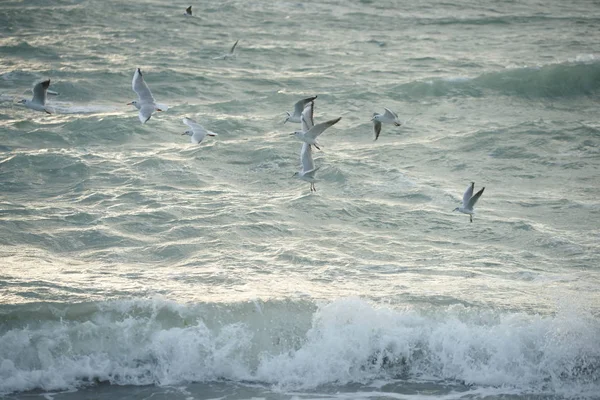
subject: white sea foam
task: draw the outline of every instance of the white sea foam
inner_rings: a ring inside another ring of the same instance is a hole
[[[256,312],[255,302],[229,310],[228,323],[221,318],[225,315],[205,308],[184,307],[183,319],[177,310],[180,306],[162,302],[140,303],[133,309],[117,302],[93,313],[83,320],[48,321],[33,327],[14,328],[0,335],[0,393],[35,389],[54,390],[73,388],[102,380],[121,385],[174,385],[190,382],[208,382],[221,379],[264,382],[285,390],[314,389],[325,384],[391,382],[396,379],[444,381],[483,387],[500,387],[521,393],[548,394],[576,394],[600,389],[600,349],[597,342],[600,326],[590,315],[570,309],[554,317],[492,312],[479,312],[462,307],[451,307],[442,312],[428,313],[411,309],[378,308],[356,297],[325,304],[314,311],[310,327],[306,331],[302,323],[288,325],[301,316],[275,312],[280,307],[270,303],[262,304],[263,314]]]

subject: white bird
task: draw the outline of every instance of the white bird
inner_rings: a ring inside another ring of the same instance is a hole
[[[372,119],[374,124],[374,128],[375,140],[377,140],[379,136],[381,131],[381,127],[382,123],[386,123],[393,124],[396,126],[402,126],[398,118],[397,114],[386,108],[384,108],[385,112],[382,114],[374,113]]]
[[[143,78],[140,68],[137,68],[134,74],[132,82],[132,90],[138,94],[138,101],[133,101],[127,104],[130,105],[134,105],[139,111],[139,118],[143,125],[148,119],[150,119],[154,111],[166,111],[168,107],[162,104],[157,104],[149,88]]]
[[[307,103],[301,115],[300,121],[301,123],[301,130],[305,132],[311,129],[314,125],[314,101],[310,101],[312,102]]]
[[[38,111],[43,111],[49,114],[51,114],[50,108],[46,106],[47,94],[50,83],[50,79],[37,83],[33,88],[33,98],[30,100],[24,99],[18,102],[21,104],[23,104],[28,108]]]
[[[293,176],[310,183],[310,191],[316,191],[315,182],[315,173],[318,168],[315,168],[315,166],[312,154],[312,148],[310,144],[303,142],[301,150],[301,158],[302,169],[294,174]],[[314,108],[314,102],[310,102],[306,106],[301,116],[301,125],[303,131],[307,131],[314,126],[313,118]]]
[[[304,142],[314,146],[320,150],[319,144],[316,138],[327,129],[341,120],[341,117],[338,118],[321,123],[315,125],[306,131],[296,131],[290,134],[295,136],[298,139]]]
[[[216,57],[212,58],[216,60],[219,59],[223,59],[234,58],[236,57],[235,50],[239,40],[237,40],[233,45],[228,53],[225,54],[221,56]]]
[[[188,6],[190,7],[186,8],[184,15],[187,16],[192,16],[192,6]]]
[[[289,121],[290,122],[301,122],[301,116],[307,104],[312,102],[318,97],[316,96],[303,99],[295,103],[293,113],[287,112],[287,117],[284,121],[284,124]]]
[[[454,209],[453,211],[458,211],[462,213],[469,214],[470,216],[470,222],[474,222],[473,221],[472,217],[475,212],[474,207],[476,203],[483,193],[485,189],[485,186],[474,195],[473,196],[474,186],[474,182],[472,182],[468,187],[464,193],[462,202],[461,206]]]
[[[214,132],[206,130],[204,127],[192,119],[185,117],[182,122],[192,129],[184,132],[182,135],[187,135],[191,136],[191,142],[194,144],[198,144],[202,142],[206,136],[217,136],[218,134]]]
[[[302,170],[295,172],[293,176],[310,183],[310,192],[316,191],[315,183],[316,181],[315,174],[319,167],[315,167],[314,162],[312,155],[312,150],[310,145],[306,143],[303,143],[301,151],[301,156]]]

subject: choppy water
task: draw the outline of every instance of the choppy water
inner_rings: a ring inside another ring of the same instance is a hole
[[[240,0],[192,3],[196,18],[183,17],[186,4],[156,1],[4,1],[0,5],[0,395],[10,399],[40,398],[69,399],[345,398],[444,399],[600,398],[600,124],[599,120],[600,70],[600,2],[540,2],[452,1],[446,2],[363,1],[255,2]],[[342,120],[322,135],[323,151],[316,154],[318,192],[311,194],[307,183],[290,178],[299,167],[300,143],[288,135],[297,125],[281,122],[296,100],[316,94],[316,122],[342,116]],[[141,126],[131,102],[131,77],[139,66],[156,98],[170,107]],[[42,77],[61,95],[48,100],[57,112],[49,116],[16,105]],[[466,215],[452,213],[470,180],[486,188],[472,225]],[[194,147],[185,135],[181,118],[189,115],[220,135]],[[405,124],[400,128],[384,125],[381,137],[374,143],[370,116],[384,107],[396,110]],[[237,59],[215,60],[239,39]]]

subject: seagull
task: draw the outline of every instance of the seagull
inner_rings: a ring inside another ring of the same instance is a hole
[[[239,40],[237,40],[233,45],[230,50],[229,53],[227,53],[221,56],[216,57],[212,58],[216,60],[219,59],[223,59],[234,58],[236,57],[235,50]]]
[[[471,183],[466,190],[463,196],[462,206],[456,208],[452,211],[458,211],[462,213],[469,214],[470,216],[470,222],[473,222],[472,216],[475,212],[473,209],[476,203],[483,193],[485,189],[485,186],[474,195],[473,196],[474,186],[474,182]]]
[[[188,6],[190,7],[186,8],[184,15],[187,16],[192,16],[192,6]]]
[[[315,174],[319,167],[315,168],[313,159],[311,146],[307,143],[303,143],[301,153],[302,170],[294,173],[293,177],[296,177],[302,180],[306,181],[310,183],[310,192],[316,192],[315,183]]]
[[[49,114],[51,114],[50,108],[46,106],[47,94],[50,83],[50,79],[37,83],[33,88],[33,98],[30,100],[24,99],[18,102],[21,104],[23,104],[28,108],[38,111],[44,111]]]
[[[293,114],[289,112],[286,112],[288,117],[284,120],[284,124],[289,121],[290,122],[301,122],[301,116],[307,104],[314,101],[318,97],[316,96],[303,99],[295,103],[294,108]]]
[[[399,122],[397,114],[386,108],[384,108],[385,110],[384,114],[374,113],[372,119],[374,126],[375,142],[379,136],[381,131],[381,127],[382,123],[388,123],[393,124],[396,126],[401,126],[401,123]]]
[[[218,134],[214,132],[206,130],[206,129],[191,118],[185,117],[182,122],[192,129],[184,132],[182,135],[187,135],[191,136],[191,141],[193,144],[197,144],[201,143],[206,136],[217,136]]]
[[[313,145],[320,150],[318,140],[317,142],[317,137],[328,128],[340,121],[342,117],[338,117],[338,118],[321,123],[315,125],[306,131],[295,131],[289,135],[293,135],[300,140],[311,145]]]
[[[138,94],[138,100],[128,103],[128,105],[134,105],[139,111],[139,118],[143,125],[150,118],[154,111],[166,111],[168,107],[164,105],[155,103],[155,100],[149,88],[143,78],[140,68],[137,68],[134,74],[132,82],[132,89]]]
[[[292,177],[297,177],[302,180],[309,182],[311,184],[310,188],[311,192],[315,191],[316,192],[314,175],[318,168],[315,168],[314,162],[312,154],[312,149],[310,144],[303,142],[301,150],[301,161],[302,167],[301,171],[295,173]],[[313,120],[314,102],[311,101],[307,104],[302,113],[301,118],[302,130],[307,131],[314,126]]]

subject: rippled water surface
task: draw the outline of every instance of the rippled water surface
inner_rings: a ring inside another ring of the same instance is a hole
[[[0,4],[0,397],[12,399],[121,399],[296,398],[493,399],[600,398],[600,121],[600,50],[597,31],[600,5],[597,1],[553,2],[435,1],[232,1],[192,3],[194,17],[183,16],[187,4],[156,1],[5,1]],[[316,151],[317,193],[291,175],[300,168],[300,142],[290,135],[300,124],[282,122],[297,100],[316,94],[315,122],[343,117],[320,137],[323,151]],[[129,102],[136,98],[130,82],[138,66],[157,101],[170,106],[142,125]],[[52,115],[24,108],[16,101],[31,97],[32,85],[50,77]],[[470,181],[485,189],[471,224],[467,215],[452,212]],[[185,135],[184,115],[220,134],[194,146]],[[379,139],[374,141],[371,116],[387,107],[397,112],[404,126],[384,125]],[[236,58],[222,58],[237,39]]]

